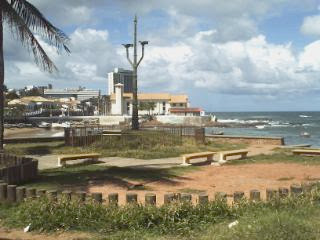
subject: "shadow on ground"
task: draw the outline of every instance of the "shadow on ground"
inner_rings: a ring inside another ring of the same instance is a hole
[[[110,184],[130,190],[132,189],[137,190],[144,190],[144,188],[135,189],[131,188],[138,183],[143,184],[157,181],[163,184],[171,185],[178,185],[180,180],[190,179],[181,176],[181,172],[186,170],[180,168],[158,169],[135,167],[105,167],[94,165],[88,166],[81,166],[51,169],[40,172],[39,178],[28,186],[47,189],[55,189],[62,190],[66,189],[87,191],[90,185],[101,186]]]

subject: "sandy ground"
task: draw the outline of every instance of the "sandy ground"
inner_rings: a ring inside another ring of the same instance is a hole
[[[134,191],[138,194],[139,202],[144,203],[144,194],[147,192],[152,192],[157,194],[159,206],[163,203],[163,194],[171,192],[180,192],[188,189],[194,192],[204,192],[209,195],[209,199],[213,199],[215,192],[225,192],[231,197],[235,191],[244,191],[247,197],[249,196],[249,191],[255,189],[261,191],[262,198],[265,198],[265,189],[270,188],[289,187],[291,184],[304,182],[310,180],[320,180],[320,166],[311,166],[295,164],[277,163],[272,164],[256,164],[234,165],[226,165],[218,167],[210,166],[202,166],[200,171],[193,172],[174,179],[164,179],[154,182],[130,182],[134,184],[142,183],[150,191]],[[96,185],[92,184],[89,188],[89,192],[102,192],[106,197],[108,193],[119,192],[119,200],[120,204],[124,204],[125,200],[125,193],[129,190],[125,187],[114,184],[102,182]],[[193,198],[196,199],[196,194],[193,194]]]

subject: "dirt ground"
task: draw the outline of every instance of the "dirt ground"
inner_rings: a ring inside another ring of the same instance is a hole
[[[11,230],[1,227],[0,228],[0,240],[86,240],[91,239],[89,234],[83,233],[63,233],[43,234],[38,234],[30,232],[28,233],[24,233],[23,230],[18,230],[9,229]]]
[[[143,191],[134,190],[138,195],[138,199],[142,204],[144,201],[144,194],[147,192],[152,192],[157,194],[157,201],[160,206],[163,202],[163,194],[173,192],[188,192],[193,194],[193,199],[196,199],[196,195],[200,192],[204,192],[209,195],[209,199],[213,199],[215,192],[225,192],[231,197],[235,191],[244,191],[247,197],[250,190],[256,189],[261,191],[261,197],[265,199],[265,189],[270,188],[288,187],[294,183],[300,183],[312,180],[320,180],[320,166],[310,166],[297,164],[275,163],[273,164],[256,164],[234,165],[227,165],[218,167],[210,166],[202,166],[200,171],[190,173],[178,178],[146,183],[142,183],[148,191]],[[108,193],[119,192],[119,203],[124,205],[125,199],[125,194],[128,190],[116,185],[100,183],[97,185],[92,185],[89,189],[90,192],[102,192],[106,197]],[[131,182],[138,185],[139,182]]]

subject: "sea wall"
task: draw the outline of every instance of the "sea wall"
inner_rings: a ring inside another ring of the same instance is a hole
[[[102,125],[108,126],[113,125],[118,125],[122,123],[126,123],[130,121],[131,117],[129,116],[113,116],[109,115],[111,116],[99,116],[99,124]]]
[[[284,138],[282,137],[275,137],[255,136],[240,136],[222,135],[206,135],[206,139],[210,141],[215,141],[221,143],[221,142],[236,143],[256,144],[259,145],[272,145],[281,146],[285,144],[284,142]]]
[[[165,115],[161,115],[155,117],[157,121],[162,123],[165,124],[185,125],[186,126],[204,126],[209,123],[212,122],[212,116],[183,116]]]

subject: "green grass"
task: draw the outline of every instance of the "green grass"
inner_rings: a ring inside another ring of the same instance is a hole
[[[124,157],[128,158],[151,159],[174,157],[180,156],[181,154],[205,151],[218,151],[238,149],[247,147],[245,144],[230,144],[224,143],[222,144],[211,142],[203,144],[197,144],[194,140],[187,138],[182,138],[180,142],[176,139],[170,140],[168,136],[162,138],[151,136],[144,137],[140,139],[136,138],[131,139],[127,138],[121,140],[121,138],[116,136],[117,137],[105,142],[98,142],[86,147],[66,147],[63,142],[40,143],[8,144],[5,148],[6,152],[18,155],[37,155],[60,154],[90,153],[95,152],[99,153],[104,157]]]
[[[320,156],[312,156],[314,157],[306,156],[300,156],[289,154],[285,152],[277,152],[271,155],[265,155],[263,154],[255,156],[240,160],[236,160],[228,161],[227,164],[232,165],[250,164],[261,163],[280,163],[278,162],[285,163],[295,163],[309,165],[319,165],[320,163]]]
[[[91,203],[83,204],[73,201],[60,200],[56,202],[51,202],[44,198],[25,202],[17,206],[0,205],[0,213],[1,225],[21,229],[31,223],[31,230],[37,232],[76,231],[92,233],[92,240],[123,239],[189,239],[212,240],[291,240],[320,239],[320,207],[319,203],[320,197],[320,192],[314,189],[311,194],[290,198],[273,200],[269,202],[256,202],[244,201],[234,205],[228,205],[223,202],[209,202],[208,204],[194,205],[187,203],[175,203],[159,207],[136,205],[129,205],[121,207],[108,206]],[[239,221],[236,226],[229,228],[229,223]]]
[[[187,168],[185,167],[180,167],[157,169],[130,168],[122,167],[116,167],[93,165],[83,165],[81,166],[75,166],[64,168],[49,169],[40,171],[38,179],[25,185],[28,187],[35,187],[39,189],[55,189],[59,190],[73,188],[77,188],[86,190],[89,184],[93,183],[97,184],[102,183],[112,183],[112,184],[127,188],[129,190],[132,186],[131,181],[147,182],[158,181],[166,183],[174,184],[176,183],[176,179],[189,172],[200,170],[199,167],[193,166]],[[144,187],[133,190],[147,190]]]

